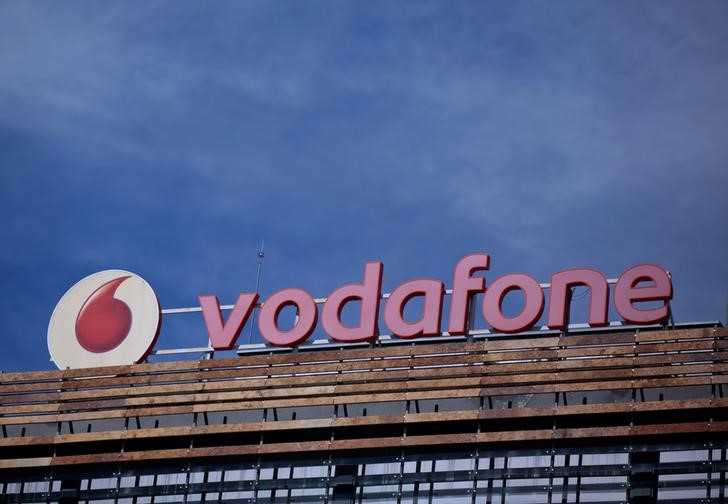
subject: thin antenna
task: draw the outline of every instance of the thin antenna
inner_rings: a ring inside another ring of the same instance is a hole
[[[264,257],[264,241],[262,238],[261,241],[260,248],[257,254],[258,260],[256,279],[255,293],[259,295],[259,292],[262,274],[262,269]],[[250,326],[248,344],[252,344],[253,331],[255,323],[255,319],[256,313],[254,309],[252,316],[252,320]]]

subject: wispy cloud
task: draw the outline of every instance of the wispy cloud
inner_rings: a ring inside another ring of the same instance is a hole
[[[386,260],[385,284],[415,275],[448,278],[454,259],[477,249],[494,254],[494,275],[516,266],[543,278],[563,266],[594,265],[611,275],[637,261],[656,261],[675,271],[678,310],[687,319],[721,317],[728,269],[718,258],[728,242],[728,202],[725,198],[728,66],[725,62],[727,8],[724,2],[618,1],[611,2],[260,2],[200,4],[182,2],[135,4],[76,3],[72,8],[53,2],[4,2],[0,9],[0,210],[8,217],[0,268],[22,302],[6,325],[15,336],[31,317],[34,335],[42,334],[45,321],[34,308],[39,302],[47,313],[69,282],[106,265],[151,272],[166,304],[184,304],[207,289],[232,297],[252,275],[258,238],[265,237],[271,246],[265,289],[299,284],[322,296],[344,280],[357,280],[363,260]]]

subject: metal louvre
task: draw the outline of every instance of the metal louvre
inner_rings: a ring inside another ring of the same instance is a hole
[[[2,486],[4,502],[57,502],[71,494],[79,502],[234,502],[283,503],[322,502],[337,503],[492,502],[624,502],[655,490],[656,502],[723,502],[725,489],[726,443],[716,443],[706,449],[704,444],[692,442],[679,444],[609,445],[593,448],[566,447],[558,448],[428,452],[368,455],[326,459],[299,457],[289,459],[193,463],[120,466],[108,471],[90,468],[80,471],[69,469],[8,477]],[[654,463],[634,463],[640,454],[656,459]],[[77,481],[77,488],[70,492],[61,487],[69,480]],[[646,485],[642,475],[652,475],[654,481]]]

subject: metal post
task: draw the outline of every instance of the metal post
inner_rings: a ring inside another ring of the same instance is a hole
[[[495,457],[490,453],[489,460],[489,474],[487,486],[486,500],[486,504],[492,504],[492,499],[493,495],[495,472],[494,474],[495,462]]]
[[[719,498],[718,502],[721,504],[725,504],[726,471],[724,469],[724,464],[726,460],[726,449],[722,448],[720,451],[720,465],[721,469],[720,473]]]
[[[468,297],[467,314],[467,325],[465,329],[466,341],[471,342],[473,341],[473,337],[472,332],[475,328],[476,310],[476,294],[472,294]]]
[[[565,456],[565,471],[562,480],[562,491],[561,504],[565,504],[568,502],[569,478],[570,472],[568,468],[570,467],[570,461],[573,454],[566,453]]]
[[[507,485],[509,480],[508,477],[508,466],[509,460],[508,456],[503,456],[504,463],[503,470],[501,481],[501,487],[500,504],[505,504],[506,500],[507,492]]]
[[[478,487],[480,462],[479,460],[480,456],[480,451],[477,442],[475,443],[473,457],[474,457],[473,466],[473,476],[472,478],[473,482],[471,500],[471,504],[476,504],[477,502]],[[478,409],[479,413],[483,411],[485,398],[484,396],[480,396]],[[476,427],[476,440],[481,431],[481,422],[478,420]]]
[[[256,276],[256,280],[255,293],[259,294],[261,280],[262,274],[262,270],[264,255],[264,241],[262,238],[260,248],[257,254],[258,259],[258,263]],[[257,311],[253,310],[252,317],[249,329],[248,344],[252,344],[253,330],[255,323],[256,312]]]

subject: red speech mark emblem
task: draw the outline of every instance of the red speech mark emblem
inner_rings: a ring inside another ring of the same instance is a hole
[[[142,361],[151,350],[157,337],[161,321],[161,313],[158,301],[151,287],[140,277],[127,271],[117,270],[107,270],[89,276],[80,281],[65,293],[53,312],[48,329],[48,347],[53,360],[60,369],[130,364]]]
[[[131,327],[132,319],[131,311],[126,303],[114,297],[118,287],[130,276],[125,276],[107,282],[97,289],[86,301],[79,311],[75,326],[76,337],[81,346],[88,351],[96,353],[107,352],[117,347],[127,336]]]

